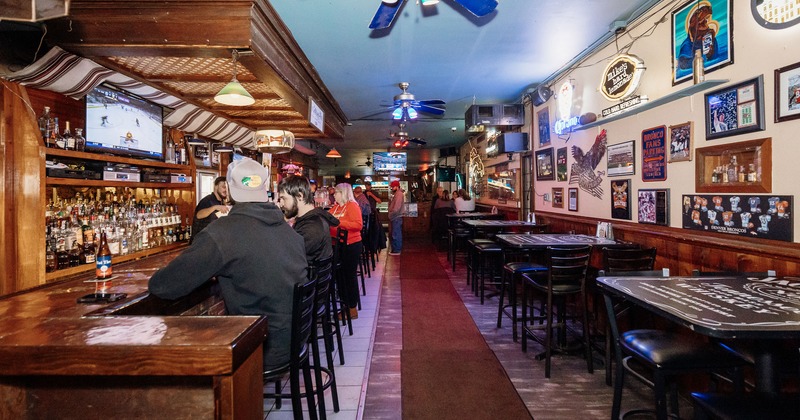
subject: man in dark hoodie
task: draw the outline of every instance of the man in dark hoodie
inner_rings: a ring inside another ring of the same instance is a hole
[[[294,230],[304,238],[307,259],[310,265],[332,257],[332,249],[329,226],[339,226],[339,220],[328,212],[320,208],[316,208],[314,204],[314,196],[311,190],[309,181],[304,176],[290,176],[282,180],[278,186],[279,204],[287,220],[295,217]]]
[[[236,203],[226,217],[217,220],[197,235],[191,246],[166,266],[154,274],[149,281],[149,292],[161,298],[175,299],[185,296],[213,277],[217,278],[228,313],[232,315],[266,315],[269,323],[269,332],[264,345],[264,369],[272,369],[289,362],[293,289],[295,284],[307,281],[307,264],[303,239],[285,222],[281,210],[273,203],[269,202],[266,187],[269,181],[268,171],[254,160],[246,158],[228,165],[227,179],[230,194]]]

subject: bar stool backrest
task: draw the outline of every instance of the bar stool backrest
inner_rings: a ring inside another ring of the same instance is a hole
[[[603,248],[603,266],[605,271],[618,273],[626,271],[646,271],[653,270],[657,251],[656,248],[641,248],[637,249],[629,248]]]
[[[547,247],[548,272],[551,285],[578,284],[582,285],[585,280],[589,260],[591,253],[591,246],[583,246],[579,247]]]

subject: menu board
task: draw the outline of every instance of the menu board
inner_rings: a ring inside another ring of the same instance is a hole
[[[642,131],[642,180],[646,182],[653,181],[664,181],[667,177],[666,155],[667,151],[666,140],[666,126],[660,126]]]

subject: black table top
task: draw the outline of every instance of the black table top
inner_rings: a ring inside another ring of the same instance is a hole
[[[765,339],[800,338],[800,278],[780,278],[770,277],[762,279],[734,277],[601,277],[597,279],[597,285],[608,294],[628,300],[653,312],[704,335],[721,338],[761,338]]]
[[[498,217],[499,218],[504,217],[500,214],[485,212],[463,212],[461,213],[455,213],[447,214],[446,217],[451,218],[469,219]]]
[[[480,228],[501,227],[515,227],[532,226],[530,227],[539,226],[546,226],[539,224],[517,220],[497,220],[475,219],[470,219],[468,220],[463,220],[462,223],[470,227]]]
[[[501,241],[504,246],[529,249],[534,248],[545,248],[549,246],[559,246],[590,245],[594,246],[601,245],[612,245],[617,243],[612,240],[587,235],[577,234],[499,234],[495,237]]]

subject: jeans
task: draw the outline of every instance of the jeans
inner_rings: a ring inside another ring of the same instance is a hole
[[[401,252],[402,248],[402,230],[403,218],[399,217],[391,220],[391,238],[390,242],[391,248],[391,252]]]

